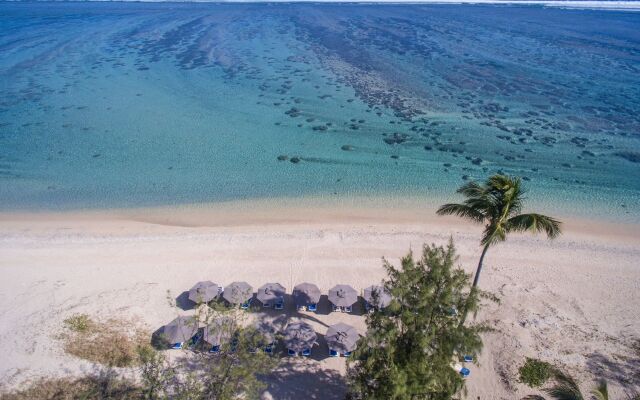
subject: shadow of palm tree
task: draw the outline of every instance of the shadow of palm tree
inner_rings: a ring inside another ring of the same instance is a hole
[[[304,313],[298,312],[295,316],[303,320],[307,320],[312,321],[321,325],[327,328],[329,327],[329,325],[313,316],[313,314]]]
[[[340,399],[345,397],[346,393],[346,383],[341,375],[335,371],[322,369],[312,363],[296,362],[293,361],[289,362],[284,361],[278,369],[268,376],[262,378],[263,381],[268,384],[268,393],[275,399],[281,400],[318,399]]]
[[[623,386],[633,386],[636,390],[640,385],[640,357],[631,351],[628,356],[618,355],[614,359],[598,352],[587,354],[587,366],[590,371],[596,375],[609,381],[616,382]]]

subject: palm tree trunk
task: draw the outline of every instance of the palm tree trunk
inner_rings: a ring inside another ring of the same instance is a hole
[[[480,274],[482,269],[484,257],[489,247],[488,243],[484,248],[481,255],[475,275],[474,280],[472,285],[472,289],[473,291],[476,287],[478,283]]]
[[[479,278],[482,268],[485,255],[490,245],[486,244],[482,251],[480,259],[477,268],[472,285],[471,290],[470,296],[475,293]],[[465,305],[465,309],[463,310],[463,314],[460,322],[460,326],[464,325],[468,312],[468,307],[469,306]]]

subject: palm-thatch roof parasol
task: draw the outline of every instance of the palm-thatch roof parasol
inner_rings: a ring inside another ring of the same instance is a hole
[[[311,349],[315,343],[317,338],[317,335],[312,326],[304,322],[293,322],[286,326],[284,340],[286,348],[297,352],[301,352],[307,349]]]
[[[260,302],[264,304],[268,304],[273,302],[281,298],[285,295],[286,291],[285,287],[278,283],[268,283],[258,288],[256,297]]]
[[[302,283],[295,286],[292,292],[292,296],[296,304],[296,305],[303,306],[310,304],[315,304],[319,302],[321,295],[320,289],[314,284],[310,283]]]
[[[343,323],[339,323],[329,327],[325,336],[329,349],[342,353],[350,352],[356,349],[358,339],[359,341],[360,336],[354,327]]]
[[[390,294],[385,290],[383,286],[379,285],[374,285],[364,289],[363,298],[370,304],[382,308],[387,307],[391,302],[392,298]],[[375,301],[373,297],[377,297]]]
[[[353,305],[357,300],[358,294],[355,289],[348,285],[337,285],[330,289],[328,293],[328,298],[330,302],[336,306],[341,307],[348,307]]]
[[[252,298],[253,294],[253,289],[248,283],[244,282],[233,282],[226,286],[222,295],[223,298],[228,302],[232,304],[241,304],[247,301]]]
[[[188,299],[195,303],[206,303],[212,300],[218,296],[219,292],[219,286],[211,281],[202,281],[197,283],[189,290],[189,294]]]

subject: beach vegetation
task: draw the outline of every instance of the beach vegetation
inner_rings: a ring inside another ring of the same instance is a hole
[[[86,314],[74,314],[63,321],[66,328],[71,331],[81,333],[85,332],[89,330],[92,324],[90,317]]]
[[[212,345],[202,340],[192,344],[189,349],[181,350],[188,352],[188,356],[181,359],[171,360],[162,352],[150,347],[140,348],[139,355],[141,360],[140,373],[145,399],[163,399],[167,398],[192,399],[228,400],[242,398],[248,399],[259,398],[260,394],[267,386],[260,378],[272,372],[278,363],[278,359],[261,350],[267,341],[262,333],[253,325],[245,323],[246,314],[239,310],[222,307],[213,308],[207,307],[196,308],[195,318],[201,325],[210,326],[217,324],[217,335],[222,338],[219,349],[214,353],[208,352]]]
[[[539,387],[545,384],[552,375],[554,370],[552,365],[546,362],[532,358],[527,358],[524,364],[519,368],[520,382],[521,382],[531,387]]]
[[[66,377],[62,378],[43,378],[32,381],[25,388],[15,391],[0,393],[0,400],[117,400],[144,399],[141,387],[131,380],[117,377],[113,370],[107,370],[95,375],[89,375],[77,378]]]
[[[456,265],[457,257],[454,245],[451,240],[447,246],[428,245],[423,247],[421,256],[417,260],[411,252],[402,259],[398,268],[384,259],[383,265],[389,277],[382,283],[393,299],[385,309],[374,308],[366,317],[367,333],[360,341],[357,348],[348,361],[349,399],[394,399],[398,400],[421,399],[431,400],[448,399],[463,390],[465,380],[455,368],[458,358],[462,355],[471,355],[475,358],[482,346],[478,327],[460,325],[461,315],[456,311],[466,306],[475,311],[478,306],[477,293],[470,290],[470,276]]]
[[[109,367],[128,367],[140,364],[139,349],[145,347],[150,347],[149,333],[135,322],[124,318],[111,318],[104,321],[93,319],[85,314],[80,314],[64,320],[65,330],[60,336],[65,352],[76,357]]]
[[[589,391],[589,395],[584,395],[581,390],[576,380],[570,375],[556,369],[552,369],[553,372],[552,377],[555,383],[550,387],[541,389],[551,400],[608,400],[612,399],[609,394],[608,385],[607,381],[604,379],[599,380],[595,386]],[[527,395],[520,400],[547,400],[546,396],[540,395]],[[624,400],[640,400],[640,395],[636,392],[626,394]]]
[[[505,241],[510,233],[518,232],[545,233],[547,237],[553,239],[561,234],[561,222],[552,217],[536,213],[522,213],[525,200],[525,191],[519,178],[498,174],[490,177],[482,184],[472,181],[465,184],[456,191],[466,198],[463,203],[450,203],[442,205],[437,211],[437,215],[455,215],[485,226],[480,243],[483,247],[471,288],[475,291],[478,284],[485,256],[489,248],[497,244]],[[464,306],[462,322],[463,324],[470,308]]]

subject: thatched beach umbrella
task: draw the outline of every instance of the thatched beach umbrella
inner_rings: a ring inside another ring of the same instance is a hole
[[[288,325],[285,330],[284,342],[287,349],[299,352],[312,348],[316,341],[317,335],[312,326],[304,322],[293,322]]]
[[[320,289],[314,284],[310,283],[302,283],[295,286],[292,292],[292,296],[297,306],[305,306],[309,304],[316,304],[319,302],[321,295]]]
[[[268,283],[258,288],[256,297],[261,303],[266,304],[272,304],[285,296],[286,290],[281,284],[277,283]]]
[[[251,299],[253,295],[253,289],[248,283],[244,282],[233,282],[226,286],[222,295],[225,300],[231,304],[242,304]]]
[[[385,290],[383,286],[379,285],[374,285],[364,289],[363,297],[367,303],[373,306],[377,306],[381,308],[387,307],[391,302],[392,299],[390,294]],[[378,298],[374,301],[374,295]]]
[[[348,307],[353,305],[357,300],[358,294],[355,289],[348,285],[337,285],[330,289],[328,293],[328,298],[330,302],[336,306],[341,307]]]
[[[325,336],[329,349],[343,354],[354,351],[357,346],[357,342],[360,336],[354,327],[343,323],[339,323],[329,327]]]
[[[197,283],[189,290],[189,294],[188,299],[195,303],[206,303],[212,300],[218,296],[219,292],[219,286],[211,281],[202,281]]]
[[[168,342],[172,344],[185,342],[191,339],[196,333],[198,329],[198,323],[194,317],[181,316],[176,318],[168,324],[164,326],[162,334],[166,338]]]
[[[267,343],[273,343],[276,339],[277,330],[275,326],[270,322],[262,321],[255,324],[256,331],[262,336]]]
[[[234,321],[230,318],[224,317],[220,317],[215,319],[208,324],[204,329],[203,340],[207,343],[213,346],[219,346],[230,339],[236,327],[235,326]]]

